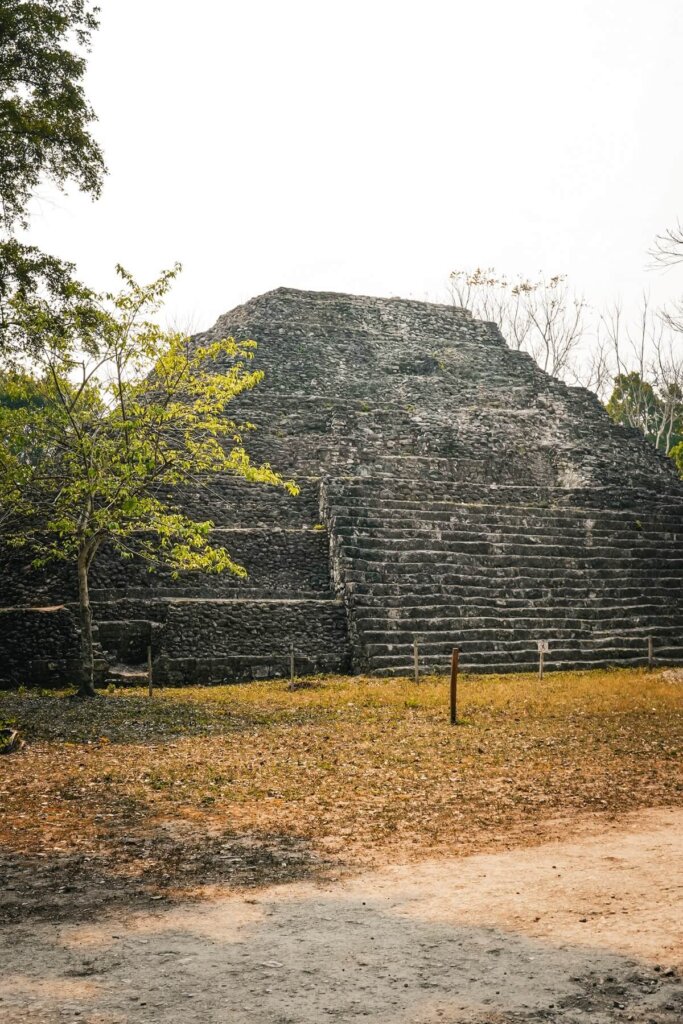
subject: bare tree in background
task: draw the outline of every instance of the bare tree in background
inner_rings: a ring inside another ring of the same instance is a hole
[[[683,473],[683,300],[669,310],[654,310],[645,294],[636,315],[627,317],[618,302],[601,314],[590,309],[582,297],[570,289],[563,274],[533,281],[519,275],[510,279],[491,268],[472,271],[454,271],[450,276],[450,292],[453,303],[468,309],[479,319],[496,322],[510,347],[528,352],[543,370],[572,384],[580,384],[596,392],[614,421],[640,430],[657,448],[673,456]],[[657,264],[670,266],[683,261],[683,228],[679,225],[658,238],[651,253]]]
[[[555,376],[576,379],[573,363],[586,329],[586,305],[582,297],[573,293],[567,285],[565,275],[558,275],[533,281],[521,276],[509,279],[504,275],[498,275],[494,268],[483,269],[478,268],[474,271],[453,271],[450,276],[450,292],[454,304],[467,308],[479,319],[496,322],[511,348],[527,351],[543,370]]]
[[[675,227],[667,229],[661,234],[656,237],[653,245],[649,252],[655,266],[671,267],[683,261],[683,225],[678,221]]]

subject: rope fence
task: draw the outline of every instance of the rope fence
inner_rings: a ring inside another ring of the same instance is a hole
[[[294,640],[290,642],[286,652],[279,652],[272,660],[285,662],[289,681],[289,689],[295,689],[297,661],[311,663],[311,655],[296,655]],[[538,678],[542,681],[546,668],[546,656],[552,653],[552,644],[567,644],[563,638],[536,640],[536,651],[538,658]],[[648,669],[653,669],[656,659],[653,635],[643,637],[644,650],[643,657],[646,661]],[[419,683],[421,671],[420,656],[420,637],[415,635],[413,642],[413,674],[415,684]],[[147,646],[147,672],[149,697],[153,695],[153,669],[152,648]],[[463,652],[454,644],[451,660],[451,673],[457,677],[460,656]],[[604,639],[619,640],[634,640],[633,636],[615,636]]]
[[[562,644],[566,646],[567,641],[563,638],[536,640],[536,651],[538,658],[538,671],[539,679],[543,679],[546,668],[546,656],[552,653],[552,644]],[[653,669],[656,659],[653,635],[643,636],[643,658],[646,659],[648,669]],[[413,643],[413,671],[415,684],[419,683],[420,673],[420,655],[419,651],[420,643],[419,637],[415,636]],[[611,640],[634,640],[633,635],[627,637],[616,635],[604,638]],[[453,650],[457,650],[462,655],[461,649],[454,646]]]

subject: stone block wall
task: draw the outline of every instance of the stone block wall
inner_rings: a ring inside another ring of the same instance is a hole
[[[33,685],[47,687],[76,676],[79,635],[72,612],[67,607],[50,607],[36,607],[0,608],[0,649],[2,657],[0,668],[0,683],[6,686]]]

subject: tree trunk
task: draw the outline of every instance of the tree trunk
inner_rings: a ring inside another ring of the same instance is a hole
[[[96,696],[94,685],[94,670],[92,620],[92,613],[90,603],[88,585],[88,572],[90,559],[88,557],[87,552],[84,548],[79,551],[78,562],[79,601],[81,636],[81,658],[78,697],[92,697]]]

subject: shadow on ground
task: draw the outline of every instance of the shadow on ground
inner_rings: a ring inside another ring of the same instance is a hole
[[[121,694],[111,697],[99,693],[94,699],[74,700],[70,693],[19,693],[15,691],[0,694],[0,722],[16,727],[26,741],[63,741],[75,743],[92,743],[104,740],[110,743],[163,743],[179,737],[216,736],[235,734],[260,727],[282,723],[300,724],[325,720],[331,714],[326,708],[304,707],[283,703],[267,710],[230,707],[226,702],[194,700],[186,697],[182,699],[165,699],[163,693],[154,698]]]
[[[378,1024],[531,1024],[539,1021],[602,1024],[627,1020],[641,1024],[678,1024],[683,1017],[683,991],[676,971],[613,951],[597,943],[564,941],[564,935],[541,938],[510,928],[466,924],[454,913],[450,920],[436,920],[414,901],[414,891],[362,891],[352,883],[345,891],[326,893],[308,887],[266,892],[251,900],[226,900],[135,915],[124,922],[113,920],[78,927],[21,932],[6,954],[2,991],[8,1022],[62,1020],[50,1013],[71,1013],[81,1020],[200,1024],[318,1024],[326,1020],[350,1022],[369,1020]]]
[[[85,920],[127,907],[153,906],[158,901],[172,904],[194,898],[203,887],[212,886],[236,890],[295,881],[321,879],[329,872],[333,862],[313,851],[307,841],[297,836],[265,832],[238,833],[233,831],[208,832],[187,822],[174,822],[166,826],[146,827],[117,839],[116,844],[105,844],[100,853],[58,852],[29,856],[0,847],[0,924],[6,926],[34,921],[72,922]]]

